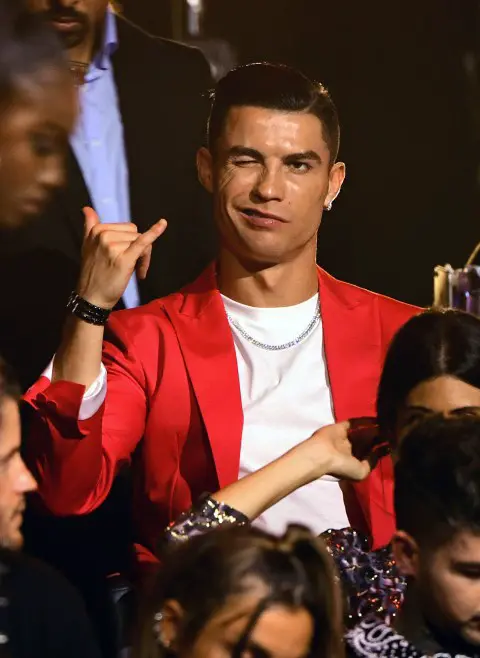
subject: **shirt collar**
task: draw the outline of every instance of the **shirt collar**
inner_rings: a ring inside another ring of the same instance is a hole
[[[100,70],[105,70],[109,68],[111,55],[114,53],[118,46],[118,35],[115,15],[112,9],[108,6],[106,14],[103,39],[101,47],[93,59],[92,64],[94,67]]]

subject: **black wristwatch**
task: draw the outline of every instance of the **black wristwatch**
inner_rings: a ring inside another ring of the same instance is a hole
[[[76,292],[72,292],[68,301],[67,306],[68,311],[86,323],[101,326],[106,325],[112,309],[106,309],[96,306],[79,296]]]

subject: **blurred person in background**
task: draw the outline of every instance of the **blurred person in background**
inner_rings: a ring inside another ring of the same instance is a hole
[[[132,275],[118,306],[130,308],[175,291],[195,278],[214,255],[213,227],[208,197],[199,184],[195,166],[195,153],[204,142],[211,79],[209,65],[199,50],[172,41],[151,37],[114,11],[108,0],[26,0],[26,4],[58,33],[78,86],[80,113],[69,140],[65,184],[41,217],[34,223],[14,233],[0,234],[0,278],[10,277],[10,293],[3,298],[0,313],[0,350],[18,374],[23,390],[32,384],[48,364],[60,340],[65,305],[78,278],[83,234],[83,207],[93,206],[103,221],[109,223],[128,223],[133,220],[144,230],[161,217],[168,217],[170,224],[168,236],[154,250],[148,279],[143,281]],[[32,281],[40,281],[46,295],[31,295]]]
[[[29,223],[44,209],[51,196],[65,181],[64,161],[67,149],[69,133],[73,129],[77,110],[77,100],[73,82],[63,51],[56,35],[39,20],[22,9],[21,2],[3,0],[0,4],[0,228],[16,230]],[[17,318],[12,318],[6,324],[2,315],[0,332],[7,332],[12,340],[18,331]],[[8,298],[14,283],[10,274],[1,280],[2,297]],[[28,345],[17,343],[17,352],[28,351]],[[29,285],[34,288],[36,280],[32,278]]]
[[[153,587],[142,621],[142,632],[135,658],[157,658],[171,656],[186,658],[239,658],[245,656],[267,656],[274,658],[343,658],[341,600],[333,566],[320,540],[316,539],[306,529],[291,526],[279,538],[253,528],[227,528],[193,539],[189,543],[166,552],[161,570]]]

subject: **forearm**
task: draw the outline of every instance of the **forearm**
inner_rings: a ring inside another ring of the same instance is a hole
[[[311,461],[298,456],[296,447],[266,466],[219,491],[213,494],[212,498],[233,508],[253,520],[269,508],[299,488],[313,481],[322,475],[318,463],[314,465]],[[327,462],[325,462],[324,475],[328,472]]]
[[[66,321],[63,338],[60,347],[55,356],[53,365],[52,382],[61,381],[71,382],[85,386],[87,390],[99,376],[101,367],[103,338],[104,338],[104,327],[86,323],[72,315]]]

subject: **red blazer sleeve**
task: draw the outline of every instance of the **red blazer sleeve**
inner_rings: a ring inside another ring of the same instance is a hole
[[[79,408],[85,391],[85,386],[60,381],[52,384],[43,376],[27,393],[25,399],[35,411],[26,449],[27,461],[38,481],[40,498],[49,511],[58,515],[72,515],[89,513],[104,501],[120,468],[129,463],[133,452],[143,435],[146,421],[147,405],[146,376],[136,350],[137,341],[145,341],[148,327],[137,332],[122,321],[122,316],[129,311],[112,314],[104,345],[103,362],[107,370],[107,394],[105,402],[94,416],[84,421],[78,421]]]

